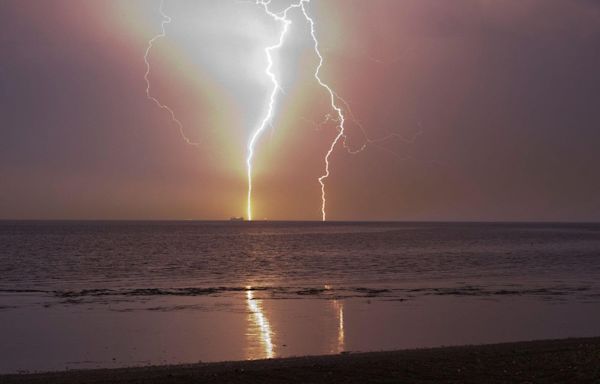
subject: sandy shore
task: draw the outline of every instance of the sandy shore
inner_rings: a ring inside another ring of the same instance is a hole
[[[378,383],[394,383],[398,382],[423,383],[600,383],[600,338],[587,338],[511,343],[478,346],[468,346],[386,352],[358,353],[265,360],[117,369],[71,371],[51,373],[0,376],[0,383],[169,383]]]

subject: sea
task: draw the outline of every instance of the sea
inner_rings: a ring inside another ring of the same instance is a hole
[[[600,336],[600,224],[582,223],[266,222],[145,221],[0,221],[0,373],[12,373],[256,359],[559,338]]]

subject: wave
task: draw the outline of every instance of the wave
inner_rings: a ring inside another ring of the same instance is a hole
[[[287,299],[308,297],[325,299],[370,298],[410,299],[420,296],[467,296],[482,297],[505,296],[532,296],[555,297],[578,295],[584,295],[588,297],[600,297],[599,293],[590,286],[519,287],[463,285],[464,286],[401,288],[347,287],[290,287],[278,286],[244,287],[237,286],[166,288],[151,287],[147,288],[97,288],[74,290],[7,289],[0,289],[0,293],[11,294],[41,294],[62,299],[78,299],[98,297],[145,297],[168,296],[216,296],[250,291],[263,292],[261,299]]]

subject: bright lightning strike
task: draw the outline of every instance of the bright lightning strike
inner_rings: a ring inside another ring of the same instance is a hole
[[[162,17],[160,33],[156,35],[151,39],[149,41],[144,56],[144,61],[146,65],[146,70],[144,77],[146,84],[146,90],[145,90],[147,98],[152,101],[160,108],[165,110],[170,114],[171,120],[178,128],[181,136],[186,143],[197,147],[198,143],[191,141],[185,134],[183,126],[181,122],[176,116],[173,110],[168,106],[162,103],[155,97],[151,93],[151,84],[149,79],[151,68],[149,60],[150,52],[155,42],[160,39],[166,37],[166,25],[171,23],[172,18],[164,12],[164,0],[160,1],[159,11]]]
[[[314,50],[319,60],[319,62],[315,70],[314,76],[320,86],[324,88],[329,94],[331,107],[337,113],[337,118],[333,118],[328,114],[325,121],[334,121],[337,123],[338,133],[334,138],[324,158],[325,166],[325,171],[323,175],[318,178],[321,188],[321,193],[322,203],[321,207],[322,221],[326,221],[327,216],[326,209],[327,200],[326,198],[325,181],[330,175],[330,158],[336,146],[341,140],[344,148],[351,154],[356,154],[361,152],[366,149],[368,145],[378,143],[395,137],[407,142],[413,142],[420,132],[412,139],[407,139],[396,133],[391,133],[383,137],[375,139],[371,139],[362,125],[354,115],[347,102],[342,98],[326,83],[321,78],[319,74],[324,62],[323,56],[321,55],[315,29],[315,22],[309,15],[304,4],[310,2],[310,0],[301,0],[301,7],[303,15],[310,25],[310,32],[314,45]],[[336,101],[341,101],[344,105],[345,109],[349,112],[351,120],[359,127],[362,132],[365,139],[365,143],[357,149],[350,148],[347,143],[347,136],[345,130],[345,126],[346,118],[344,114],[344,109]]]
[[[325,173],[317,179],[321,186],[321,193],[322,203],[321,207],[322,221],[326,221],[326,200],[325,181],[330,175],[330,157],[334,150],[336,145],[345,134],[345,129],[344,125],[345,121],[345,117],[342,109],[336,102],[337,96],[330,86],[324,82],[319,75],[324,60],[320,52],[318,40],[316,36],[314,20],[309,15],[305,7],[305,3],[307,3],[311,0],[301,0],[301,8],[304,16],[310,25],[310,33],[314,43],[314,50],[319,59],[319,62],[315,70],[314,76],[321,87],[323,87],[328,93],[330,97],[330,103],[333,110],[335,110],[338,116],[338,132],[331,144],[324,158],[325,166]]]
[[[264,73],[268,76],[272,83],[272,90],[269,98],[268,109],[266,114],[258,127],[252,134],[247,147],[247,156],[246,160],[248,184],[247,201],[247,212],[248,220],[252,220],[253,216],[252,211],[252,184],[253,162],[256,142],[264,131],[273,118],[277,93],[281,89],[276,76],[272,71],[274,63],[271,52],[282,47],[291,22],[287,17],[287,14],[290,9],[301,6],[301,3],[291,5],[283,11],[279,13],[272,12],[269,8],[270,0],[257,0],[255,4],[261,5],[266,13],[278,22],[283,23],[277,44],[264,48],[268,63]]]
[[[327,91],[332,109],[338,117],[333,117],[328,114],[325,121],[335,121],[337,125],[337,133],[330,145],[324,157],[324,172],[318,179],[321,189],[321,211],[322,221],[326,221],[327,217],[326,180],[330,175],[330,159],[336,147],[340,141],[349,154],[355,154],[363,151],[370,144],[376,145],[380,142],[393,137],[399,138],[408,142],[412,142],[395,133],[376,139],[371,139],[354,115],[347,102],[336,94],[334,90],[320,77],[320,72],[325,60],[320,51],[314,20],[309,14],[306,7],[310,0],[300,0],[290,5],[281,12],[273,12],[270,8],[271,0],[255,0],[255,4],[261,6],[267,15],[282,25],[277,43],[264,49],[267,60],[265,71],[266,76],[270,79],[272,87],[268,100],[267,110],[259,125],[253,132],[248,140],[246,162],[248,186],[247,191],[247,216],[249,221],[253,219],[252,201],[253,183],[253,163],[257,142],[266,129],[272,123],[278,92],[282,89],[273,70],[274,64],[272,52],[282,47],[292,22],[288,17],[288,13],[291,9],[300,8],[301,12],[309,26],[315,54],[318,58],[318,63],[314,72],[314,77],[320,86]],[[146,67],[144,77],[146,84],[146,96],[160,108],[165,110],[169,113],[171,120],[178,128],[181,136],[186,143],[192,145],[198,145],[186,136],[183,125],[170,107],[160,102],[151,92],[150,74],[151,70],[149,58],[152,49],[157,40],[166,37],[166,25],[170,24],[173,19],[164,12],[164,4],[165,0],[161,0],[159,10],[162,17],[160,33],[149,40],[144,56]],[[344,113],[347,109],[350,118],[361,130],[365,139],[365,143],[357,149],[352,149],[347,143],[347,137],[345,127],[346,117]]]
[[[278,44],[265,48],[268,64],[265,72],[272,82],[273,86],[269,101],[268,111],[258,128],[254,131],[248,144],[248,155],[246,160],[248,181],[247,211],[248,219],[252,221],[252,163],[255,151],[255,145],[257,140],[273,118],[275,104],[277,93],[280,88],[275,75],[272,71],[273,61],[271,51],[281,48],[291,23],[287,16],[288,11],[293,8],[300,8],[304,17],[310,26],[310,33],[314,43],[314,50],[319,59],[319,62],[314,72],[314,76],[320,86],[324,88],[329,94],[331,107],[337,112],[338,132],[330,146],[324,158],[325,166],[325,173],[318,178],[321,188],[321,193],[322,203],[321,208],[322,220],[326,221],[326,200],[325,181],[330,175],[330,157],[334,150],[337,144],[344,135],[344,127],[345,117],[342,109],[336,102],[337,96],[330,86],[321,79],[320,72],[324,60],[319,49],[319,43],[316,34],[314,21],[309,15],[304,5],[311,1],[309,0],[301,0],[297,3],[291,5],[283,11],[279,13],[272,12],[269,8],[270,0],[257,0],[256,3],[263,6],[266,13],[274,19],[283,24],[280,34]]]

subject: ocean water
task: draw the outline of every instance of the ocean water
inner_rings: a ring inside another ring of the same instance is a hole
[[[317,354],[562,337],[600,336],[600,224],[446,223],[172,222],[0,222],[0,340],[0,372],[14,372],[264,358],[309,354]]]

